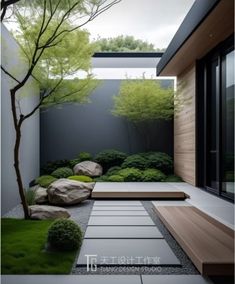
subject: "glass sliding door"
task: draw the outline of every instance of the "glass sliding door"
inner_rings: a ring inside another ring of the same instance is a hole
[[[203,150],[203,154],[200,152],[204,157],[204,162],[201,164],[203,168],[200,179],[204,188],[214,193],[230,199],[234,199],[234,86],[235,82],[234,73],[234,58],[235,54],[234,49],[233,38],[230,39],[215,49],[201,61],[203,67],[200,72],[204,72],[203,79],[204,83],[201,82],[197,83],[205,86],[201,93],[200,97],[203,101],[203,107],[204,109],[202,117],[203,125],[201,124],[203,131],[200,132],[203,138],[200,143]],[[198,110],[200,113],[201,109]]]
[[[233,49],[232,51],[230,51],[222,57],[222,160],[222,194],[234,198],[234,85],[235,81],[234,74],[234,57],[235,53]]]
[[[219,137],[219,109],[220,95],[219,88],[220,90],[219,73],[219,59],[217,55],[207,62],[207,88],[206,111],[207,115],[206,116],[206,187],[210,190],[218,192],[219,188],[219,148],[220,144]]]

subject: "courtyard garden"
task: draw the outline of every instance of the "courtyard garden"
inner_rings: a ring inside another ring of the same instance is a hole
[[[23,68],[14,68],[18,64],[12,63],[9,56],[4,57],[2,71],[11,80],[6,91],[11,101],[7,101],[14,127],[11,129],[14,135],[11,151],[12,157],[10,168],[14,177],[14,188],[20,198],[18,205],[7,212],[2,220],[2,274],[70,274],[76,265],[75,261],[84,240],[93,201],[92,192],[97,183],[136,183],[181,182],[181,178],[174,174],[173,159],[170,154],[172,142],[169,138],[164,142],[163,134],[156,128],[165,121],[171,138],[173,116],[177,109],[177,95],[173,88],[172,82],[164,87],[157,80],[145,78],[144,74],[134,80],[127,78],[121,81],[115,95],[111,89],[108,94],[111,104],[105,111],[120,124],[129,125],[133,130],[133,141],[138,132],[139,150],[131,150],[132,142],[127,142],[130,146],[128,151],[121,150],[127,145],[118,146],[113,148],[101,147],[102,151],[93,150],[85,152],[78,147],[77,155],[63,155],[65,159],[50,159],[46,157],[46,161],[40,164],[40,176],[33,174],[33,180],[27,180],[24,173],[26,161],[32,163],[32,168],[36,168],[35,163],[28,151],[34,147],[38,141],[26,149],[21,149],[30,143],[30,138],[23,140],[25,133],[30,133],[27,122],[32,122],[37,115],[41,117],[58,107],[62,109],[68,106],[89,105],[91,96],[103,83],[92,75],[91,64],[93,54],[100,51],[154,51],[153,45],[131,37],[120,36],[112,40],[101,39],[91,42],[87,31],[81,28],[104,12],[120,2],[119,0],[109,1],[77,1],[71,0],[64,4],[60,1],[16,1],[13,17],[19,27],[10,34],[7,30],[4,45],[10,49],[12,39],[17,50],[16,59]],[[60,139],[64,144],[76,135],[87,141],[87,136],[92,130],[80,131],[77,126],[67,137],[62,135],[58,141],[53,137],[53,149],[49,151],[49,146],[44,142],[42,148],[46,145],[47,156],[52,152],[61,152],[55,150]],[[166,152],[163,151],[165,145],[153,147],[156,141],[150,137],[156,130],[160,142],[168,146]],[[64,126],[56,121],[55,131],[59,133]],[[52,136],[53,131],[48,131],[47,135],[38,138],[41,142],[45,137]],[[65,129],[74,122],[64,119]],[[94,136],[101,136],[100,128],[93,131]],[[35,133],[39,124],[34,123]],[[126,129],[124,136],[131,136]],[[84,76],[80,79],[79,72],[83,72]],[[43,133],[44,124],[38,132]],[[113,127],[111,135],[117,130]],[[36,97],[35,103],[30,101]],[[77,152],[73,147],[72,152]],[[46,125],[50,124],[48,119]]]

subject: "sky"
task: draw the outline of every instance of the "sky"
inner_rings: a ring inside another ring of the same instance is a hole
[[[86,25],[86,29],[90,32],[91,39],[96,39],[99,37],[105,38],[114,37],[120,35],[129,35],[133,36],[137,39],[141,39],[154,44],[156,48],[163,48],[167,47],[187,13],[190,9],[194,1],[195,0],[122,0],[122,1]]]

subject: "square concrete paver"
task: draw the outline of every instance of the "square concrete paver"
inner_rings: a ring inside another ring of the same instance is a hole
[[[211,284],[213,283],[209,280],[205,278],[200,275],[142,275],[142,283],[145,284],[157,284],[155,283],[164,284]]]
[[[120,211],[116,211],[112,210],[114,211],[93,211],[91,212],[91,216],[148,216],[148,213],[145,211],[124,211],[118,210]]]
[[[5,275],[1,277],[2,283],[3,284],[43,284],[41,283],[48,284],[141,284],[141,279],[139,275],[64,275],[9,275]]]
[[[112,205],[119,206],[142,206],[142,203],[139,201],[95,201],[94,204],[94,206],[114,206]]]
[[[162,239],[117,239],[84,239],[77,262],[77,266],[83,265],[82,266],[87,265],[87,259],[90,259],[90,256],[93,256],[96,260],[97,265],[148,265],[154,265],[158,266],[165,265],[180,265],[179,261],[170,248],[166,241]]]
[[[88,226],[86,230],[85,237],[86,238],[91,238],[96,239],[101,238],[106,239],[104,238],[111,239],[111,238],[118,239],[122,238],[127,239],[148,239],[163,238],[162,234],[160,232],[157,228],[156,226],[129,226],[131,227],[125,226]]]
[[[151,218],[147,216],[120,216],[91,216],[88,223],[88,226],[107,226],[111,225],[124,226],[148,226],[155,225]]]
[[[123,211],[145,211],[145,208],[142,206],[93,206],[93,210],[98,210],[102,211],[106,210]]]

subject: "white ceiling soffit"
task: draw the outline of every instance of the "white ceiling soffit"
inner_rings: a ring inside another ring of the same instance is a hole
[[[160,60],[160,57],[138,57],[130,58],[122,57],[124,58],[118,57],[109,57],[105,58],[99,57],[93,57],[92,60],[92,68],[156,68],[156,66]]]

